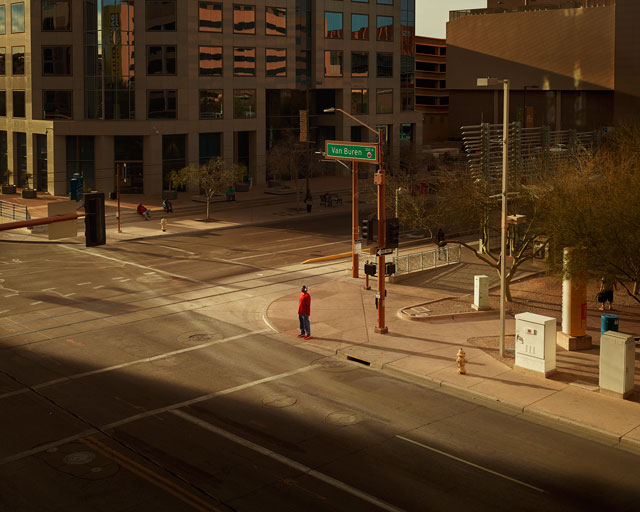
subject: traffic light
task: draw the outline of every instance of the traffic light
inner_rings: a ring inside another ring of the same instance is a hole
[[[365,218],[362,222],[361,235],[361,239],[366,240],[370,239],[369,238],[369,220]]]
[[[385,248],[389,248],[393,249],[398,247],[399,241],[399,222],[398,218],[387,218],[385,227],[386,229],[385,237],[386,239]]]
[[[371,244],[373,242],[377,240],[377,230],[378,222],[376,218],[372,216],[362,221],[362,231],[361,240],[367,240],[367,244]]]
[[[391,262],[386,262],[385,265],[385,275],[388,276],[395,274],[396,270],[395,263]]]
[[[90,193],[84,195],[85,203],[85,228],[86,246],[89,247],[104,245],[106,241],[105,206],[105,198],[104,193]]]
[[[376,275],[376,263],[372,263],[366,262],[364,265],[364,269],[365,275],[374,276]]]

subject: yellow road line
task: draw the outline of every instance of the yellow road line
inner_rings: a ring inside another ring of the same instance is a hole
[[[82,443],[120,464],[131,472],[139,476],[154,485],[164,490],[195,509],[201,512],[223,512],[219,509],[203,500],[182,487],[129,458],[123,454],[113,449],[91,436],[84,439],[79,439]]]

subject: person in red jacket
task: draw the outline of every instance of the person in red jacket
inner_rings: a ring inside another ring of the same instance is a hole
[[[311,299],[306,285],[303,285],[301,289],[301,294],[300,294],[298,311],[300,330],[299,338],[310,339],[310,322],[309,318],[310,314],[310,307]]]

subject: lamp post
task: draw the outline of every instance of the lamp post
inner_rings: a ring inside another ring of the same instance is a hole
[[[374,182],[378,187],[378,198],[377,202],[378,214],[378,247],[385,247],[385,186],[383,160],[383,151],[382,142],[383,138],[382,129],[376,130],[340,108],[332,107],[323,110],[326,113],[340,112],[357,123],[366,128],[377,135],[378,139],[379,163],[379,169],[374,178]],[[385,298],[386,294],[385,285],[385,255],[378,256],[378,279],[377,322],[374,332],[383,334],[388,332],[385,321]],[[352,257],[352,262],[353,268],[357,269],[358,262],[358,258],[355,252],[355,242],[358,231],[357,202],[357,166],[354,165],[353,173],[354,191],[353,226]],[[354,270],[354,277],[358,276]]]
[[[477,87],[486,87],[492,85],[503,84],[503,137],[502,160],[502,190],[501,195],[502,201],[501,224],[500,278],[500,324],[499,353],[502,358],[504,356],[505,336],[505,295],[506,281],[505,270],[506,248],[507,212],[507,178],[508,166],[509,108],[509,87],[510,83],[508,79],[500,79],[488,78],[477,78]]]

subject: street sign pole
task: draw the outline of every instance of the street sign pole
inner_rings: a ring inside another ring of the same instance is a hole
[[[356,242],[359,238],[358,197],[358,163],[355,161],[352,162],[352,226],[353,230],[352,237],[352,278],[359,278],[359,261],[358,252],[356,249]]]
[[[121,208],[120,199],[120,163],[118,163],[117,166],[117,188],[116,192],[117,200],[117,232],[121,234],[120,213],[120,206]]]
[[[379,169],[374,178],[374,182],[377,186],[378,192],[377,204],[378,208],[378,247],[383,249],[386,245],[385,234],[385,180],[384,169],[382,161],[383,145],[383,131],[379,128],[378,133]],[[385,257],[383,253],[378,259],[378,295],[377,325],[373,332],[384,334],[389,332],[385,322],[385,300],[386,296],[385,283]]]

